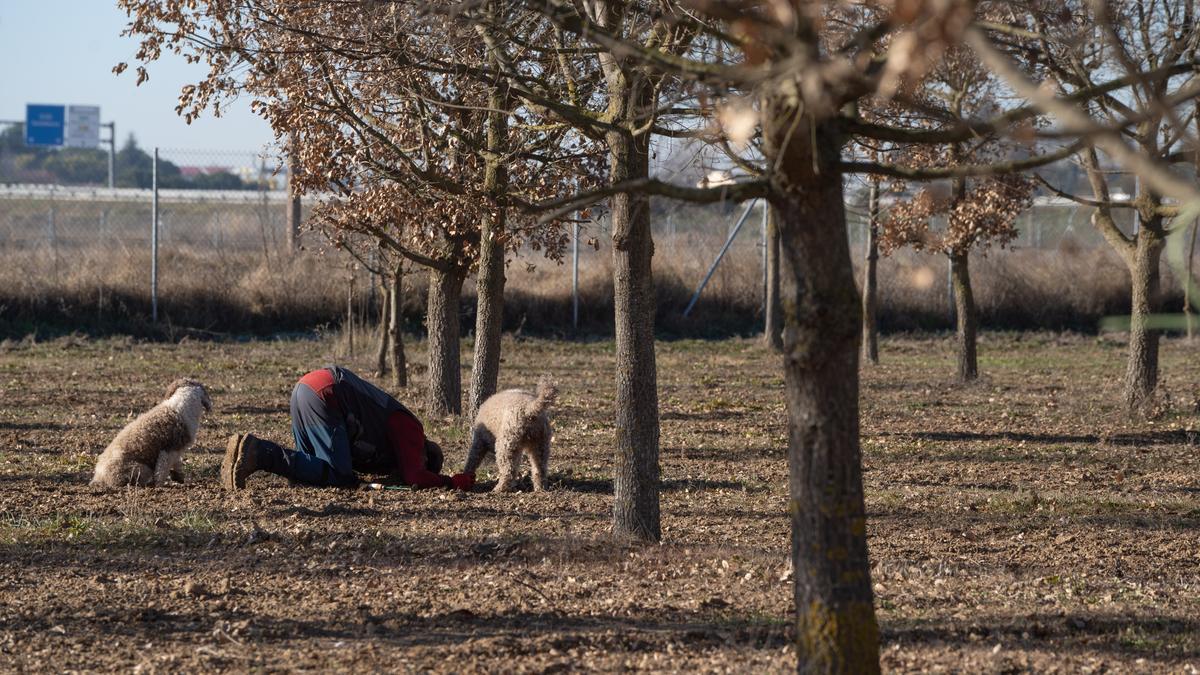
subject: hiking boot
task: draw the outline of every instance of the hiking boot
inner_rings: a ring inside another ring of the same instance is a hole
[[[233,491],[245,488],[246,478],[258,470],[258,451],[259,439],[251,434],[235,434],[229,438],[221,469],[220,480],[222,485],[226,490]]]

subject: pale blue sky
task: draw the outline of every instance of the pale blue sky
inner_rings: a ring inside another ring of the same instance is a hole
[[[118,145],[133,131],[142,147],[257,151],[274,139],[269,126],[249,111],[248,100],[241,100],[218,118],[207,115],[188,126],[174,111],[180,87],[204,74],[203,66],[189,64],[169,53],[150,67],[150,80],[136,88],[133,61],[137,41],[119,36],[128,19],[112,0],[0,0],[0,91],[0,120],[24,120],[26,103],[100,105],[102,122],[116,121]],[[112,75],[111,68],[120,61],[131,62],[130,70],[120,76]]]

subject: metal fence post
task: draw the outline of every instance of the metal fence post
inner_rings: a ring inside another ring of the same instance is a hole
[[[1135,238],[1139,233],[1141,222],[1141,210],[1134,208],[1133,234]],[[1135,173],[1134,176],[1134,193],[1131,199],[1136,200],[1140,195],[1140,175]]]
[[[298,250],[300,243],[300,226],[302,211],[301,199],[294,184],[297,172],[297,145],[294,135],[290,140],[287,158],[286,179],[286,188],[288,192],[287,211],[287,231],[286,244],[289,255]]]
[[[949,313],[952,325],[956,320],[956,310],[953,281],[953,259],[948,255],[947,258],[947,296]]]
[[[579,241],[580,225],[576,219],[573,226],[572,265],[572,288],[573,310],[573,329],[578,329],[579,311]]]
[[[768,282],[768,218],[769,204],[764,200],[759,200],[762,207],[762,213],[760,229],[761,253],[762,285],[762,305],[763,315],[766,316],[768,294],[767,290]]]
[[[158,251],[159,217],[158,165],[159,157],[159,148],[155,146],[152,164],[152,221],[151,244],[151,290],[152,322],[157,324],[158,316]]]
[[[57,219],[55,195],[55,189],[53,184],[50,189],[50,194],[48,218],[47,222],[48,230],[48,236],[52,257],[52,268],[55,281],[58,281],[59,260],[57,234]]]
[[[108,141],[108,166],[107,185],[110,189],[115,187],[115,121],[105,124],[101,124],[100,126],[109,128],[110,134]]]
[[[731,229],[724,245],[696,290],[684,311],[682,316],[687,317],[691,312],[720,263],[729,250],[741,228],[751,213],[755,205],[755,201],[751,201],[746,207],[742,214]]]

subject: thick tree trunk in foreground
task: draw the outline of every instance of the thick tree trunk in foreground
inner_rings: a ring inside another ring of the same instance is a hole
[[[972,381],[978,378],[977,352],[978,312],[973,296],[969,270],[969,257],[967,253],[950,255],[952,284],[956,311],[956,334],[958,346],[957,360],[958,364],[958,379],[962,382]]]
[[[661,536],[659,500],[659,429],[654,332],[655,299],[651,265],[653,250],[648,196],[624,193],[611,197],[616,353],[616,461],[613,529],[616,534],[644,540],[658,541]],[[610,132],[607,138],[610,154],[611,181],[616,183],[649,175],[649,136],[632,137],[624,132]]]
[[[861,306],[850,257],[844,210],[842,177],[838,169],[841,141],[836,124],[795,118],[795,110],[784,96],[763,106],[768,162],[780,161],[773,199],[779,215],[782,251],[785,392],[789,421],[789,475],[798,671],[806,673],[879,673],[879,631],[875,616],[868,558],[859,437],[859,359],[862,330]],[[785,142],[790,128],[812,129],[811,133],[798,133]]]
[[[767,347],[777,352],[781,352],[783,347],[782,328],[782,309],[780,303],[780,238],[775,209],[769,205],[767,240],[767,276],[765,293],[764,342]]]
[[[492,211],[486,214],[481,225],[480,257],[477,281],[477,306],[475,340],[469,402],[469,413],[472,418],[481,404],[497,390],[501,353],[501,332],[503,317],[505,279],[505,249],[504,245],[505,213],[504,208],[492,204]],[[497,91],[491,96],[487,138],[488,150],[493,154],[503,152],[506,130],[506,117],[502,110],[505,103],[504,97]],[[502,196],[507,187],[507,174],[498,157],[488,161],[485,169],[484,190],[495,198]]]
[[[878,214],[879,185],[877,179],[870,182],[868,205],[868,221],[864,278],[862,287],[863,323],[863,357],[872,364],[879,364],[878,347],[877,303],[877,265],[879,257],[878,236],[879,231]]]
[[[1160,300],[1160,261],[1165,242],[1158,232],[1161,225],[1157,222],[1148,222],[1143,224],[1136,238],[1136,248],[1130,265],[1132,300],[1130,317],[1129,348],[1125,387],[1125,403],[1131,413],[1142,414],[1157,385],[1160,332],[1149,326],[1151,316],[1158,311]]]
[[[403,262],[397,262],[392,278],[392,285],[388,295],[389,307],[389,318],[388,329],[391,348],[391,356],[393,373],[392,382],[395,387],[407,387],[407,366],[402,333],[403,329],[402,304],[403,298]]]
[[[460,414],[462,410],[461,401],[460,332],[459,312],[461,291],[465,275],[464,271],[456,268],[446,270],[430,269],[427,316],[429,360],[426,411],[433,415]]]

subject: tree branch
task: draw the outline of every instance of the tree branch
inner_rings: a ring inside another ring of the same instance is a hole
[[[1016,173],[1046,165],[1065,158],[1077,152],[1086,144],[1082,140],[1054,152],[1025,159],[977,165],[965,165],[931,168],[922,168],[875,162],[842,162],[838,165],[844,172],[871,174],[914,180],[933,180]]]
[[[709,188],[694,188],[672,184],[652,178],[639,178],[609,185],[591,191],[559,199],[526,205],[530,212],[547,212],[540,216],[538,222],[544,223],[559,219],[571,211],[587,207],[606,197],[622,193],[636,193],[670,198],[695,203],[712,203],[726,201],[740,202],[744,200],[767,197],[770,191],[769,184],[766,180],[756,180]]]

